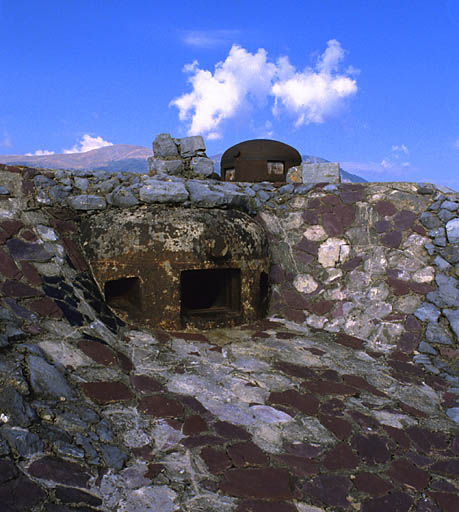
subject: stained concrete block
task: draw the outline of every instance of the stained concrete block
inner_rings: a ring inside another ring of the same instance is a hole
[[[301,165],[302,179],[303,183],[340,183],[340,168],[339,163],[334,163],[330,162],[324,163],[307,163],[303,162]]]

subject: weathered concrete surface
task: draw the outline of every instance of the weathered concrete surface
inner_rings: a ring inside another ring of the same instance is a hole
[[[124,293],[128,284],[122,284],[123,290],[118,291],[114,302],[109,301],[124,320],[148,327],[178,329],[189,327],[204,327],[227,326],[254,321],[265,315],[268,291],[267,284],[269,267],[267,239],[261,226],[244,213],[234,210],[220,210],[173,208],[142,208],[128,211],[107,212],[92,216],[81,224],[82,243],[93,273],[101,289],[105,291],[108,298],[107,285],[117,280],[124,279],[137,280],[136,290]],[[213,277],[208,279],[203,272],[210,271]],[[196,277],[188,273],[195,271],[202,272]],[[184,302],[189,302],[195,308],[190,310]],[[187,283],[191,288],[187,294],[184,289]],[[186,276],[190,277],[191,281],[186,281]],[[213,283],[220,278],[221,283]],[[263,278],[266,285],[263,291]],[[184,300],[185,294],[190,300]]]

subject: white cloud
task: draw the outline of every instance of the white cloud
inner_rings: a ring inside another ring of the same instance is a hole
[[[393,167],[393,163],[390,162],[385,159],[383,159],[380,164],[384,169],[385,169]]]
[[[285,112],[295,116],[297,126],[313,122],[320,123],[337,111],[345,98],[358,92],[356,81],[345,74],[338,72],[340,63],[344,57],[344,51],[338,41],[332,40],[327,43],[327,49],[318,59],[315,68],[298,72],[286,56],[280,58],[275,62],[269,61],[266,50],[261,48],[254,54],[237,45],[233,45],[225,60],[216,64],[214,71],[200,69],[197,61],[184,67],[184,71],[190,75],[188,80],[193,90],[173,100],[170,104],[179,108],[179,120],[190,122],[188,134],[206,134],[209,139],[222,137],[222,123],[226,120],[233,118],[244,108],[264,107],[269,99],[274,99],[272,110],[276,117]]]
[[[390,155],[385,157],[381,162],[381,166],[385,169],[401,170],[401,169],[410,167],[411,165],[409,161],[406,161],[406,157],[410,154],[410,152],[406,145],[402,144],[400,145],[392,145]]]
[[[112,146],[113,143],[106,141],[101,137],[93,137],[88,134],[84,134],[78,143],[69,149],[64,149],[63,152],[64,154],[75,153],[81,153],[101,148],[107,146]]]
[[[344,51],[338,41],[332,40],[327,42],[327,49],[318,59],[315,69],[308,68],[301,72],[295,72],[283,79],[274,84],[272,90],[275,98],[275,102],[273,111],[275,115],[279,115],[281,105],[290,113],[296,117],[296,126],[298,127],[304,124],[324,122],[327,117],[331,115],[341,106],[343,99],[356,93],[357,89],[356,80],[338,72],[339,66],[344,57]]]
[[[4,130],[2,139],[0,141],[0,146],[3,147],[12,147],[12,143],[11,138],[7,131],[5,130]]]
[[[392,148],[392,152],[395,153],[403,153],[407,155],[409,155],[409,151],[407,147],[403,144],[399,145],[393,145]]]
[[[39,156],[52,155],[56,153],[54,151],[42,150],[36,150],[35,152],[31,153],[27,153],[24,155],[29,156]]]
[[[184,43],[190,46],[200,48],[211,48],[227,43],[235,38],[239,34],[238,30],[196,30],[192,31],[186,31],[182,33],[182,39]]]
[[[191,74],[188,80],[193,88],[192,92],[182,95],[170,103],[179,109],[179,119],[183,121],[191,119],[191,123],[188,133],[191,135],[195,134],[206,133],[208,138],[212,139],[221,138],[220,125],[222,121],[235,116],[244,102],[254,99],[260,101],[266,98],[270,91],[272,81],[277,69],[274,63],[267,63],[267,55],[265,49],[260,49],[254,54],[249,53],[242,47],[234,45],[225,61],[217,63],[214,73],[199,68],[197,61],[190,65],[185,66],[184,71]]]

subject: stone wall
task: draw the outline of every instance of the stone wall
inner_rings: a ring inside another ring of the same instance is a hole
[[[384,184],[287,184],[279,186],[269,183],[228,183],[211,179],[197,180],[161,173],[152,176],[131,174],[82,171],[32,172],[38,173],[22,186],[34,187],[37,206],[53,213],[62,208],[78,219],[111,208],[136,208],[143,205],[197,208],[235,208],[250,213],[264,226],[270,239],[272,292],[269,313],[309,327],[363,338],[374,351],[387,351],[397,347],[415,355],[415,359],[435,373],[458,375],[458,285],[459,245],[458,194],[446,188],[443,192],[431,185],[402,183]],[[78,235],[70,242],[76,252]],[[80,256],[82,267],[87,264]]]
[[[385,374],[384,378],[396,391],[394,401],[378,412],[383,419],[390,416],[399,399],[411,422],[408,436],[442,446],[438,438],[447,421],[446,415],[431,421],[427,438],[416,424],[436,413],[441,388],[450,418],[457,418],[458,366],[458,271],[459,259],[458,194],[423,184],[288,184],[278,187],[271,184],[223,183],[213,180],[188,180],[182,176],[58,171],[54,172],[1,165],[0,170],[0,500],[6,511],[53,512],[84,510],[174,511],[177,496],[192,507],[199,497],[199,510],[236,510],[235,497],[247,497],[244,485],[235,479],[250,476],[260,488],[258,507],[278,507],[269,500],[291,500],[278,509],[292,511],[291,499],[299,499],[288,486],[296,470],[263,467],[270,452],[281,454],[282,440],[279,424],[285,425],[285,439],[293,443],[302,431],[329,448],[350,424],[341,418],[330,419],[338,399],[322,400],[318,423],[319,400],[310,395],[320,387],[337,388],[356,403],[357,387],[364,386],[382,401],[381,392],[356,375],[347,376],[346,385],[336,380],[341,367],[317,373],[315,386],[308,379],[315,372],[296,365],[299,354],[317,367],[330,349],[350,359],[346,346],[356,350],[356,359],[377,367],[391,353],[390,367],[397,386]],[[106,304],[93,278],[80,245],[80,222],[102,211],[156,206],[191,208],[236,208],[247,212],[265,227],[271,249],[271,319],[254,333],[250,343],[232,349],[237,370],[227,367],[227,350],[212,343],[201,333],[136,332],[127,328]],[[216,462],[231,465],[219,446],[231,442],[229,453],[250,448],[261,460],[262,469],[230,469],[220,485],[217,476],[227,469]],[[282,329],[271,339],[275,318],[306,334],[321,330],[317,343],[288,351],[296,335]],[[203,459],[214,474],[199,482],[183,482],[182,462],[192,460],[195,473],[205,474]],[[200,366],[202,375],[193,374],[200,342],[204,344],[207,361],[218,361],[220,375],[212,375],[207,364]],[[279,404],[286,412],[264,405],[236,407],[229,390],[242,388],[248,402]],[[375,427],[363,413],[355,412],[356,443],[367,442],[359,433]],[[404,445],[403,416],[398,415],[386,430]],[[291,422],[291,406],[308,415],[301,429]],[[268,373],[270,354],[277,350],[289,356]],[[288,388],[296,378],[306,379],[308,393],[303,394]],[[410,403],[403,377],[417,381],[417,392]],[[347,499],[330,494],[328,504],[347,511]],[[450,476],[458,472],[440,461],[431,471]],[[295,465],[298,455],[278,455],[279,464]],[[252,352],[260,342],[267,361],[254,360]],[[338,443],[328,457],[339,462],[342,446]],[[309,483],[313,497],[326,474]],[[330,476],[338,487],[352,485],[344,477]],[[154,461],[161,455],[167,462],[167,471]],[[379,448],[382,437],[367,438]],[[367,366],[365,378],[377,384]],[[326,458],[326,472],[337,468]],[[247,369],[260,372],[254,382]],[[282,482],[282,492],[274,493],[276,482]],[[330,340],[334,336],[340,345],[338,349]],[[449,499],[442,486],[441,499]]]
[[[317,186],[305,195],[292,197],[284,210],[261,208],[258,215],[268,231],[272,256],[271,279],[272,285],[271,314],[314,328],[343,333],[366,340],[368,347],[375,351],[399,350],[415,354],[415,360],[426,365],[433,372],[452,379],[459,374],[458,357],[459,324],[457,307],[459,303],[458,276],[459,267],[458,232],[458,194],[443,194],[431,186],[395,183],[362,185],[352,184]]]

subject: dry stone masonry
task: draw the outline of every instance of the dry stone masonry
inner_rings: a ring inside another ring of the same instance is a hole
[[[455,192],[426,184],[400,183],[349,184],[295,181],[285,184],[222,182],[213,178],[201,137],[175,139],[164,133],[156,138],[148,175],[83,171],[51,171],[1,165],[0,175],[0,508],[6,512],[116,512],[310,512],[345,511],[456,512],[459,508],[459,288],[459,197]],[[148,306],[155,321],[143,329],[144,321],[136,315],[155,288],[142,264],[160,267],[172,285],[157,284],[169,301],[155,298]],[[218,314],[223,311],[221,327],[204,330],[186,318]],[[245,300],[259,308],[257,314],[233,321],[244,307],[234,290],[245,290]],[[141,259],[151,240],[162,240],[168,257],[161,259],[158,248]],[[119,272],[135,260],[123,256],[126,246],[140,259],[129,272]],[[212,270],[218,273],[179,277],[177,267],[186,272]],[[175,312],[173,328],[163,323],[170,306]],[[213,237],[206,228],[222,222]],[[162,232],[160,221],[169,214],[170,221]],[[247,285],[236,280],[247,269]],[[224,314],[234,319],[225,325]],[[202,299],[203,282],[208,295]]]

